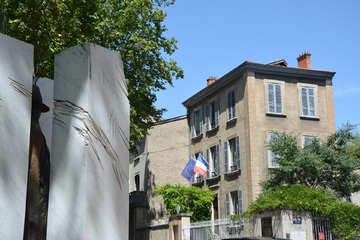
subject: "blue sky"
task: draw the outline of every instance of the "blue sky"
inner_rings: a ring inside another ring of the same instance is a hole
[[[360,1],[356,0],[337,1],[333,0],[304,0],[300,1],[260,0],[247,1],[239,0],[177,0],[175,4],[165,9],[168,15],[164,23],[168,30],[166,37],[174,36],[178,41],[178,50],[171,56],[184,71],[184,79],[174,80],[174,87],[169,87],[157,94],[158,100],[155,106],[169,109],[164,115],[164,119],[172,118],[186,114],[186,110],[183,106],[182,102],[206,86],[206,79],[210,76],[221,77],[242,63],[247,60],[264,64],[285,58],[290,67],[297,67],[297,57],[306,50],[312,54],[312,68],[336,72],[333,82],[335,104],[336,124],[338,128],[344,123],[360,124],[360,76],[359,72],[360,64]]]

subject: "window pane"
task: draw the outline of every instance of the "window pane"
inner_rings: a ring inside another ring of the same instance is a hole
[[[316,116],[315,96],[315,90],[314,88],[306,87],[302,87],[301,90],[302,111],[302,114],[305,116]]]
[[[277,160],[276,162],[277,155],[273,153],[273,152],[269,150],[269,154],[270,160],[269,158],[270,164],[269,162],[270,167],[277,167],[281,166],[277,163]],[[269,133],[269,141],[271,141],[275,139],[276,138],[276,134],[274,133]]]
[[[275,97],[276,106],[275,104],[276,108],[276,113],[282,113],[282,99],[281,86],[280,84],[276,84],[275,87],[275,93],[276,99]]]
[[[225,141],[224,144],[224,168],[226,174],[229,170],[228,157],[228,141]]]
[[[282,113],[282,88],[281,84],[269,83],[268,84],[268,111],[272,113]]]
[[[302,114],[305,116],[309,115],[308,114],[308,107],[307,92],[306,88],[302,88],[301,91],[302,107]]]
[[[310,144],[312,141],[314,137],[312,136],[303,136],[303,145],[304,147]]]
[[[232,91],[228,93],[228,118],[229,120],[235,118],[235,93],[236,92]]]
[[[268,111],[271,112],[275,112],[275,105],[274,88],[274,84],[272,83],[268,83]]]
[[[225,195],[226,200],[225,198],[226,210],[226,216],[229,217],[230,215],[230,194],[228,191]]]

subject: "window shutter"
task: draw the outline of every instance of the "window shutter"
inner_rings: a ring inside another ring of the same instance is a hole
[[[228,155],[228,141],[225,141],[224,144],[224,170],[226,174],[229,170]]]
[[[216,171],[217,175],[221,176],[220,175],[220,144],[217,144],[216,147]]]
[[[270,152],[270,167],[279,167],[279,165],[276,160],[276,154],[274,154],[271,150]],[[276,137],[277,136],[273,133],[269,133],[269,141],[271,141],[275,139]]]
[[[212,170],[213,166],[209,165],[212,164],[210,162],[210,149],[206,149],[206,161],[208,162],[209,166],[209,170],[208,168],[206,172],[206,177],[209,178],[210,178],[210,173]]]
[[[231,93],[232,97],[232,118],[235,118],[236,117],[235,110],[235,91],[232,91],[232,95]]]
[[[282,113],[282,101],[281,84],[275,84],[275,95],[276,99],[275,97],[276,103],[276,111],[274,112],[278,113]]]
[[[203,133],[203,118],[204,120],[203,115],[203,108],[200,108],[199,111],[199,116],[200,130],[199,128],[200,134]]]
[[[272,83],[268,83],[268,111],[273,113],[274,111],[275,113],[275,103],[274,88],[274,84]]]
[[[236,154],[236,158],[234,163],[236,164],[237,168],[237,169],[241,169],[241,163],[240,148],[240,136],[237,136],[235,139]]]
[[[195,123],[195,112],[192,112],[191,115],[191,136],[194,137],[196,136]]]
[[[237,214],[239,214],[239,215],[243,213],[243,209],[242,192],[240,189],[237,193],[238,195],[238,202],[237,206],[238,204]]]
[[[219,124],[219,99],[218,97],[215,101],[215,110],[214,108],[215,114],[215,126],[217,127]]]
[[[316,115],[315,106],[315,95],[314,88],[308,88],[307,91],[308,89],[308,93],[309,109],[309,114],[310,116],[314,116]]]
[[[211,122],[210,117],[210,104],[207,104],[205,107],[205,119],[206,127],[206,131],[210,130],[210,120]]]
[[[230,192],[226,192],[225,196],[226,212],[226,217],[228,218],[230,215]]]
[[[230,91],[228,94],[228,119],[231,119],[231,114],[232,116],[231,111],[231,100]]]
[[[235,118],[235,93],[236,92],[232,91],[228,93],[228,118],[229,120]]]
[[[308,106],[307,93],[307,89],[305,88],[301,88],[301,92],[302,106],[302,114],[303,116],[307,116],[308,114]]]

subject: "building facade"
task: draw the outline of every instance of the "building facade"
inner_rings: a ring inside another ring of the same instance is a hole
[[[293,132],[300,135],[299,142],[303,144],[315,137],[324,138],[336,130],[335,122],[332,80],[335,72],[311,69],[311,54],[305,52],[298,57],[298,68],[289,67],[286,61],[282,60],[266,64],[255,63],[246,61],[225,75],[221,78],[211,77],[207,80],[207,86],[203,89],[182,103],[187,109],[189,121],[190,155],[196,159],[200,153],[210,165],[206,177],[195,175],[192,185],[210,188],[216,195],[212,209],[212,220],[228,218],[232,215],[241,214],[256,198],[261,191],[259,183],[267,178],[269,169],[279,167],[276,162],[274,154],[267,149],[266,143],[274,137],[277,132]]]
[[[153,196],[154,190],[162,185],[167,183],[176,184],[190,184],[187,180],[180,175],[188,160],[189,146],[187,116],[181,116],[175,118],[169,119],[156,123],[148,132],[138,150],[139,154],[135,157],[131,157],[129,172],[130,206],[130,233],[129,239],[168,239],[164,237],[169,235],[169,223],[164,205],[160,196]]]

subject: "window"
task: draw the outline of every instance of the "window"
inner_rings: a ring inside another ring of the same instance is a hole
[[[314,138],[313,136],[308,136],[304,135],[303,138],[303,147],[304,147],[310,144]]]
[[[236,117],[235,108],[235,91],[233,90],[228,93],[228,120],[234,119]]]
[[[206,159],[209,164],[209,171],[207,171],[207,178],[212,178],[216,177],[220,175],[220,145],[217,145],[208,149],[207,150]]]
[[[242,195],[242,191],[240,190],[236,191],[228,192],[225,194],[226,202],[226,215],[229,219],[230,215],[239,215],[243,213]]]
[[[267,83],[268,103],[268,112],[271,113],[281,114],[283,113],[282,100],[282,85],[279,83]]]
[[[141,175],[137,174],[135,176],[134,182],[135,180],[135,191],[140,191],[140,176]]]
[[[193,182],[196,183],[198,183],[204,181],[204,176],[201,175],[197,173],[196,172],[193,178]],[[200,153],[203,157],[204,156],[203,153],[203,151],[202,151],[198,153],[197,153],[191,157],[195,160],[198,158],[198,157]]]
[[[277,162],[276,160],[278,156],[271,151],[269,149],[268,153],[269,151],[269,167],[272,168],[278,168],[280,166]],[[274,133],[269,133],[269,142],[275,139],[276,139],[277,135]]]
[[[313,87],[301,87],[301,94],[302,112],[302,116],[306,116],[315,117],[316,115],[315,96],[315,88]]]
[[[224,142],[224,163],[225,173],[231,172],[241,168],[240,151],[240,137],[238,136],[236,137]]]
[[[206,105],[205,113],[206,129],[208,131],[218,127],[219,123],[219,99],[217,99],[213,101]]]
[[[192,137],[194,138],[202,134],[203,118],[202,108],[201,108],[196,111],[193,112],[191,118],[192,123],[192,127],[191,131],[192,133]]]

